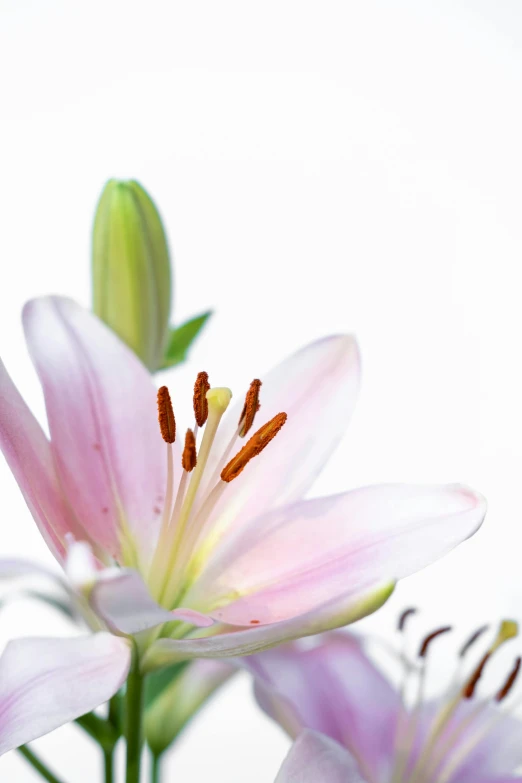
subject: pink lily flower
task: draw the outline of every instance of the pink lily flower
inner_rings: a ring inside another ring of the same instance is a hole
[[[301,733],[293,745],[274,783],[368,783],[361,776],[354,760],[349,754],[336,743],[324,735],[306,730]]]
[[[497,638],[466,676],[462,671],[470,650],[486,629],[480,629],[460,651],[456,674],[447,691],[438,698],[427,700],[424,695],[429,651],[435,639],[450,628],[439,629],[423,640],[418,661],[413,665],[399,655],[403,670],[401,688],[392,685],[373,661],[360,638],[341,632],[324,635],[315,646],[304,649],[296,643],[249,658],[245,664],[256,676],[256,696],[263,709],[293,737],[299,737],[298,748],[289,755],[296,767],[285,765],[277,781],[361,781],[365,783],[505,783],[522,779],[513,775],[522,762],[522,723],[512,715],[514,705],[506,711],[505,702],[512,692],[520,667],[520,658],[493,696],[478,696],[480,676],[497,648],[516,633],[513,622],[503,623]],[[330,774],[306,777],[305,769],[322,769],[323,763]],[[309,766],[306,756],[313,756],[314,762]]]
[[[359,386],[359,355],[355,339],[345,336],[328,337],[306,347],[264,376],[259,414],[260,381],[224,416],[232,395],[227,388],[209,388],[205,372],[199,374],[194,391],[195,419],[179,447],[173,410],[165,387],[159,393],[160,428],[156,416],[156,388],[142,363],[101,321],[69,300],[52,296],[32,301],[25,307],[23,320],[28,347],[44,390],[50,441],[19,394],[4,368],[0,367],[0,444],[43,537],[70,579],[70,590],[92,631],[137,637],[144,673],[182,659],[247,655],[290,640],[343,626],[378,608],[392,592],[395,582],[441,557],[477,530],[485,514],[485,499],[467,487],[387,485],[368,487],[327,498],[302,500],[343,434],[353,410]]]

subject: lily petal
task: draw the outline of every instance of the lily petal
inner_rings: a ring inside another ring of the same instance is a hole
[[[33,740],[72,720],[92,710],[112,697],[124,682],[130,665],[130,647],[126,641],[104,633],[71,639],[58,639],[28,638],[10,642],[0,660],[0,754]]]
[[[159,606],[151,596],[140,574],[132,569],[109,569],[102,573],[90,592],[90,604],[97,615],[103,619],[109,629],[116,633],[135,634],[161,624],[175,620],[186,622],[198,627],[207,627],[213,625],[213,620],[207,616],[193,610],[180,608],[173,611],[169,611]]]
[[[61,484],[93,543],[116,558],[120,555],[121,532],[129,528],[140,546],[149,553],[157,533],[166,480],[166,457],[156,420],[156,390],[146,369],[129,349],[97,318],[68,299],[56,296],[30,301],[24,309],[23,320],[28,346],[43,387],[54,455]]]
[[[10,558],[0,558],[0,580],[16,581],[34,577],[39,580],[43,579],[59,590],[58,595],[47,593],[32,589],[24,589],[19,592],[9,592],[6,601],[27,597],[36,599],[44,602],[65,614],[70,619],[79,622],[81,618],[78,610],[76,596],[70,585],[62,575],[42,565],[24,559]]]
[[[205,658],[246,656],[298,638],[317,634],[349,624],[377,610],[389,597],[393,591],[394,584],[374,584],[364,592],[339,597],[313,611],[286,621],[269,625],[232,631],[229,626],[216,626],[212,636],[189,637],[182,639],[159,639],[149,648],[142,663],[144,671],[150,671],[161,668],[175,662],[196,657]]]
[[[508,711],[501,711],[497,705],[489,704],[484,705],[479,715],[476,714],[476,705],[466,701],[461,703],[453,719],[448,726],[445,739],[455,738],[437,771],[442,776],[448,772],[448,783],[484,783],[484,777],[503,780],[513,771],[519,769],[522,762],[522,750],[520,740],[522,725],[519,719]],[[432,726],[433,712],[440,706],[434,703],[426,705],[426,717],[432,719],[426,723],[427,729]],[[469,721],[464,732],[458,728]],[[470,721],[471,715],[475,719]]]
[[[303,497],[342,438],[354,409],[360,385],[360,357],[355,337],[341,335],[326,338],[310,344],[285,360],[264,377],[261,392],[261,407],[252,431],[278,413],[284,411],[289,415],[286,424],[265,452],[256,457],[244,472],[231,483],[208,525],[209,529],[213,524],[215,537],[219,538],[226,529],[230,530],[253,516]],[[232,409],[219,429],[209,467],[209,474],[215,469],[217,457],[221,455],[236,431],[244,402],[243,396]],[[243,444],[242,439],[237,439],[236,452]]]
[[[62,587],[66,587],[66,582],[61,575],[46,567],[34,562],[20,558],[0,558],[0,580],[5,579],[15,579],[30,576],[43,577],[57,583]]]
[[[468,488],[458,485],[434,486],[378,485],[334,496],[304,501],[275,511],[252,521],[236,538],[216,553],[187,598],[188,605],[203,609],[203,595],[212,596],[217,608],[207,612],[218,621],[234,625],[258,625],[283,621],[311,610],[335,596],[362,589],[377,582],[394,582],[419,570],[441,557],[475,532],[483,521],[487,505],[482,497]]]
[[[76,530],[78,526],[64,501],[56,474],[50,444],[42,429],[14,385],[3,364],[0,361],[0,447],[17,481],[27,504],[44,539],[54,556],[61,562],[65,553],[64,544],[65,536],[68,532]]]
[[[355,762],[350,757],[347,751],[327,737],[307,730],[301,734],[292,747],[274,783],[340,783],[365,783],[358,771]]]
[[[389,774],[393,757],[397,723],[401,708],[399,695],[371,660],[358,637],[340,632],[323,636],[315,647],[304,649],[298,643],[285,646],[245,659],[244,666],[252,672],[256,679],[256,694],[263,709],[281,724],[294,736],[303,728],[312,729],[328,736],[347,748],[358,763],[360,770],[371,780],[385,780]],[[289,723],[288,715],[294,720]]]

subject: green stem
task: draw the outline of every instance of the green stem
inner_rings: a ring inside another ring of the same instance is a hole
[[[114,773],[113,754],[113,750],[104,750],[104,769],[105,775],[104,779],[105,783],[114,783]]]
[[[126,768],[126,783],[140,783],[140,767],[142,751],[142,723],[143,701],[143,677],[140,671],[138,657],[135,651],[132,666],[127,681],[125,727],[125,736],[127,745]]]
[[[120,691],[109,701],[109,708],[108,719],[109,723],[113,726],[117,733],[117,737],[121,736],[121,701],[122,697]]]
[[[152,783],[159,783],[160,779],[160,770],[161,756],[159,755],[153,754],[152,757],[151,782]]]
[[[50,783],[62,783],[62,781],[54,775],[38,757],[26,746],[22,746],[16,749],[25,758],[42,777]]]

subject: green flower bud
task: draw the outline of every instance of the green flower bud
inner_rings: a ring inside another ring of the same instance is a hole
[[[121,181],[113,179],[108,181],[100,197],[94,220],[92,249],[93,311],[134,351],[152,373],[164,364],[164,354],[169,337],[169,320],[171,304],[171,268],[166,236],[158,210],[147,192],[135,180]]]

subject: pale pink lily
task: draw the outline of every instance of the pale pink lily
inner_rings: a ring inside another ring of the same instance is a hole
[[[424,700],[428,648],[443,628],[426,638],[420,666],[405,665],[402,688],[395,687],[375,664],[360,638],[341,632],[327,634],[306,650],[298,642],[249,658],[245,664],[256,676],[256,696],[260,704],[292,737],[300,737],[303,730],[311,732],[302,743],[305,750],[292,752],[296,767],[295,777],[282,775],[278,780],[320,783],[324,780],[360,781],[353,770],[354,764],[364,783],[503,783],[522,779],[513,776],[522,762],[522,723],[511,715],[516,702],[507,710],[504,703],[511,698],[520,659],[493,696],[478,696],[480,675],[493,652],[514,633],[512,623],[505,623],[489,650],[467,674],[463,674],[464,659],[472,648],[472,643],[461,650],[455,677],[447,691],[437,699]],[[327,763],[330,775],[305,775],[305,751],[314,757],[317,768]],[[469,641],[479,642],[477,633]]]
[[[299,736],[293,745],[274,783],[367,783],[360,775],[357,765],[347,752],[336,743],[324,735],[306,729]]]
[[[250,654],[295,638],[343,626],[378,608],[390,594],[397,579],[407,576],[443,555],[478,529],[485,514],[485,502],[480,495],[460,485],[430,486],[385,485],[360,489],[333,497],[302,500],[342,435],[352,413],[359,386],[359,353],[353,337],[337,336],[317,341],[286,360],[263,378],[260,423],[285,412],[289,419],[275,439],[232,480],[223,480],[224,467],[241,446],[243,396],[225,417],[231,394],[227,388],[211,389],[206,396],[208,419],[203,430],[195,426],[197,465],[191,473],[181,470],[178,442],[164,444],[156,418],[156,390],[147,371],[131,351],[94,316],[67,299],[52,297],[32,301],[25,307],[23,320],[28,346],[43,387],[50,435],[49,441],[2,366],[0,373],[0,444],[44,538],[68,576],[91,630],[139,637],[141,665],[145,672],[177,660],[199,657],[226,657]]]

